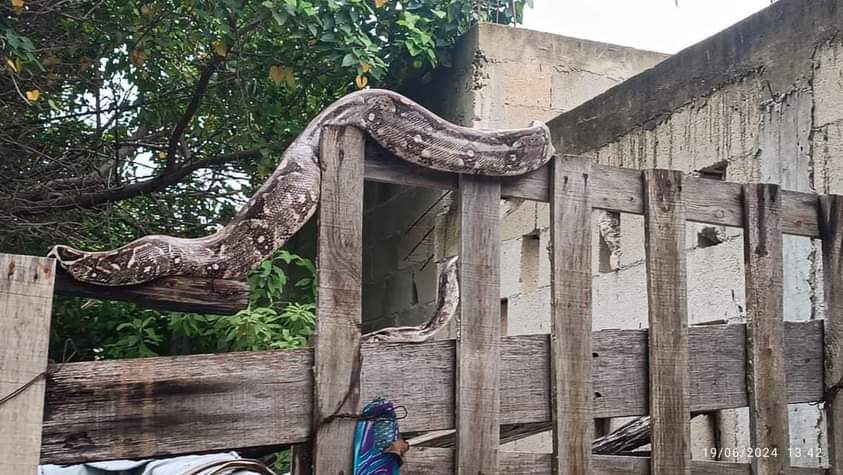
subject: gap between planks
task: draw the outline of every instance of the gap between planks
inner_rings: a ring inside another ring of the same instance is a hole
[[[70,363],[54,374],[47,383],[41,463],[75,463],[87,460],[152,457],[202,451],[303,443],[311,436],[313,399],[313,349],[288,350]],[[408,408],[408,417],[400,422],[403,432],[454,429],[456,346],[454,339],[418,344],[367,344],[362,346],[361,402],[383,395]],[[592,408],[594,418],[647,415],[647,330],[606,330],[593,333]],[[731,324],[689,328],[691,411],[704,411],[747,406],[745,325]],[[549,337],[545,335],[502,337],[500,343],[500,425],[550,422],[549,361]],[[814,402],[823,398],[823,321],[784,323],[788,403]]]

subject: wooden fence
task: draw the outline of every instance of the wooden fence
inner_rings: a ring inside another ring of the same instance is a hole
[[[46,375],[0,406],[0,473],[32,473],[36,464],[155,456],[290,444],[309,444],[313,452],[298,451],[300,461],[313,459],[313,474],[349,473],[354,415],[372,397],[385,396],[408,409],[400,427],[406,432],[456,429],[456,448],[413,448],[407,455],[403,473],[666,474],[843,473],[843,398],[837,397],[843,369],[843,198],[785,191],[766,183],[745,185],[701,179],[666,170],[639,171],[599,166],[583,158],[563,156],[528,176],[499,179],[441,173],[399,162],[351,128],[328,128],[322,146],[323,177],[318,233],[318,337],[313,348],[288,351],[251,352],[46,365],[52,292],[129,300],[160,308],[227,313],[244,305],[247,292],[241,283],[175,278],[124,289],[92,287],[55,275],[52,259],[0,254],[0,395],[7,395],[42,373]],[[460,243],[461,322],[458,339],[417,344],[360,344],[362,253],[362,189],[364,180],[457,190],[462,233]],[[551,202],[552,334],[499,338],[499,198],[503,196]],[[591,331],[591,213],[595,209],[645,215],[649,330]],[[747,324],[688,327],[686,304],[685,222],[689,221],[744,227]],[[826,321],[783,322],[782,233],[821,239],[824,257]],[[690,413],[746,406],[751,407],[751,447],[778,454],[754,459],[753,465],[690,460]],[[787,403],[826,402],[831,469],[789,467]],[[652,457],[591,456],[593,418],[652,415]],[[553,428],[554,451],[551,455],[500,451],[500,434],[531,424]],[[299,465],[296,473],[309,473],[311,467]]]

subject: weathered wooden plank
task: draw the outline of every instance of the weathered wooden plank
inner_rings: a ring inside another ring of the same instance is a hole
[[[167,278],[144,285],[114,288],[82,284],[61,273],[57,276],[56,293],[94,298],[132,301],[141,306],[169,310],[229,314],[245,308],[248,298],[248,289],[244,282],[182,278]],[[691,221],[732,226],[742,226],[742,203],[741,184],[716,181],[702,178],[686,177],[686,218]],[[594,164],[592,169],[591,200],[595,208],[643,215],[643,199],[641,195],[639,171]],[[457,175],[435,171],[405,162],[376,147],[374,152],[367,151],[365,174],[366,180],[430,188],[457,189]],[[819,238],[817,197],[809,193],[782,191],[782,229],[784,233]],[[550,190],[549,167],[544,167],[532,173],[502,180],[501,196],[549,202]]]
[[[312,398],[312,349],[277,352],[247,352],[75,363],[66,364],[50,378],[47,387],[43,432],[42,463],[69,463],[117,458],[140,458],[244,447],[254,447],[306,441],[311,432]]]
[[[554,448],[554,469],[557,474],[591,474],[591,448],[593,437],[593,419],[591,413],[592,354],[591,283],[592,279],[591,226],[592,206],[590,200],[591,160],[587,158],[569,157],[558,157],[554,159],[553,185],[550,205],[551,225],[551,340],[550,377]]]
[[[686,218],[691,221],[739,227],[743,225],[742,196],[741,184],[696,177],[685,177]],[[640,185],[640,170],[630,169],[594,164],[592,170],[591,197],[593,206],[599,209],[636,214],[644,214],[644,203]],[[431,188],[456,189],[457,184],[453,174],[427,171],[420,167],[409,164],[384,152],[371,157],[372,164],[367,163],[366,178],[373,181]],[[817,201],[815,194],[792,191],[782,191],[782,229],[783,233],[819,238]],[[551,167],[547,166],[528,174],[502,179],[502,197],[550,202]]]
[[[249,298],[249,288],[245,282],[217,279],[208,279],[177,277],[166,277],[147,284],[121,287],[100,286],[79,282],[60,269],[56,275],[55,294],[109,300],[121,300],[135,303],[143,307],[174,311],[221,314],[232,314],[247,307]]]
[[[750,446],[770,451],[771,457],[755,457],[752,461],[754,474],[780,474],[789,464],[789,431],[786,396],[780,388],[785,387],[784,346],[783,271],[783,255],[781,225],[781,196],[777,185],[761,184],[746,184],[744,188],[744,254],[745,258],[748,374],[748,381],[750,416]]]
[[[5,254],[0,254],[0,400],[0,434],[0,474],[37,473],[41,447],[41,431],[45,385],[43,377],[39,377],[47,368],[55,264],[52,259]]]
[[[352,448],[356,419],[338,416],[355,413],[360,401],[360,326],[362,322],[362,230],[363,208],[363,163],[365,152],[365,140],[362,131],[351,127],[328,127],[323,130],[320,151],[322,174],[318,229],[318,263],[317,326],[314,350],[314,412],[313,417],[315,434],[313,463],[315,474],[341,474],[350,472],[352,464]]]
[[[65,365],[48,380],[41,463],[64,463],[115,458],[139,458],[233,448],[303,443],[310,437],[312,402],[312,349],[72,363]],[[402,432],[454,429],[455,340],[448,340],[417,344],[363,344],[361,404],[376,396],[385,396],[408,408],[408,417],[401,420]],[[689,328],[691,408],[692,412],[747,406],[745,339],[745,325],[733,324]],[[607,330],[592,333],[594,417],[617,417],[647,414],[647,330]],[[501,425],[550,422],[549,339],[547,335],[505,337],[501,341]],[[788,402],[815,402],[823,398],[823,321],[806,322],[786,322],[785,340]]]
[[[826,305],[824,354],[825,358],[825,382],[827,398],[826,404],[828,435],[829,461],[831,465],[828,475],[843,475],[843,195],[821,196],[821,226],[823,257],[824,295]]]
[[[645,170],[643,174],[645,214],[645,248],[648,292],[650,412],[652,423],[652,471],[657,475],[690,474],[689,376],[685,238],[685,216],[682,172],[666,170]]]
[[[500,341],[499,237],[500,184],[496,178],[461,175],[459,185],[460,242],[460,318],[457,342],[456,395],[457,460],[456,474],[490,474],[498,471],[497,455],[499,440],[499,385]]]
[[[445,448],[413,448],[405,455],[405,463],[402,467],[402,475],[420,475],[453,473],[454,461],[453,450]],[[552,475],[552,454],[500,451],[500,473],[531,475]],[[593,460],[593,468],[589,475],[647,475],[651,473],[650,464],[651,460],[647,457],[611,456],[594,455]],[[690,466],[690,473],[694,475],[751,475],[752,471],[750,464],[704,461],[691,461]],[[824,475],[825,468],[790,467],[783,472],[788,475]]]

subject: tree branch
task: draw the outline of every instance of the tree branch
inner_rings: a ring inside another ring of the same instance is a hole
[[[197,161],[143,181],[124,185],[115,188],[72,196],[66,195],[41,201],[21,203],[12,206],[9,212],[19,216],[29,216],[70,209],[90,209],[106,203],[115,202],[156,192],[178,183],[193,172],[202,169],[211,168],[246,159],[260,158],[263,154],[259,149],[249,150],[222,154],[212,158]]]
[[[211,58],[203,69],[197,82],[190,102],[179,120],[174,127],[170,136],[167,149],[167,155],[165,168],[165,172],[169,172],[174,170],[176,166],[176,154],[183,136],[189,124],[198,111],[205,94],[207,91],[211,78],[224,59],[212,52]]]

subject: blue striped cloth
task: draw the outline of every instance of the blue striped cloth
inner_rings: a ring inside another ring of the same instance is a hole
[[[382,398],[377,398],[365,406],[361,419],[357,422],[354,443],[354,475],[399,475],[400,471],[401,457],[395,454],[382,452],[395,441],[399,439],[400,434],[396,417],[394,404],[390,401]]]

